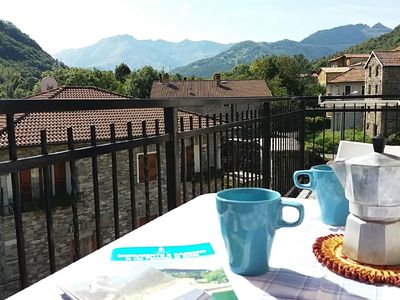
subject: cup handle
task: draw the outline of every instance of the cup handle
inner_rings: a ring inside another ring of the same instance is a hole
[[[281,199],[281,205],[280,210],[281,208],[281,214],[280,218],[278,222],[277,228],[286,227],[294,227],[299,225],[303,222],[304,216],[304,209],[303,205],[297,202],[286,200]],[[282,210],[284,206],[293,207],[297,209],[299,214],[299,215],[298,219],[294,222],[287,222],[283,220],[282,215]]]
[[[313,177],[313,172],[310,170],[298,170],[293,173],[293,180],[296,187],[302,189],[306,189],[313,190],[315,189],[315,185]],[[298,177],[302,175],[305,175],[309,177],[309,181],[307,184],[303,184],[298,181]]]

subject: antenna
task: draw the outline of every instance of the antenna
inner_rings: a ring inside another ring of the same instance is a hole
[[[41,84],[41,93],[43,93],[50,90],[58,88],[58,84],[54,77],[46,77],[42,79]]]

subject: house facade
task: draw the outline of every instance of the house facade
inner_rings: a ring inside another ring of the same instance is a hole
[[[332,79],[338,75],[343,73],[349,70],[351,68],[347,67],[322,67],[317,73],[317,77],[318,81],[321,86],[326,86],[327,82]]]
[[[341,95],[356,95],[356,96],[365,94],[365,73],[363,68],[359,67],[353,67],[348,70],[334,77],[327,82],[326,87],[326,95],[330,96]],[[334,128],[334,130],[341,130],[342,122],[343,117],[344,119],[345,128],[362,128],[363,122],[363,114],[360,112],[336,112],[333,117],[332,113],[328,114],[331,118],[331,128]]]
[[[326,86],[326,95],[365,95],[365,73],[364,69],[359,67],[354,67],[356,68],[351,68],[327,81]]]
[[[110,142],[110,124],[114,124],[116,140],[127,140],[127,123],[131,122],[134,137],[142,137],[142,121],[147,121],[147,135],[155,135],[155,120],[159,120],[160,134],[164,134],[164,118],[163,109],[121,109],[92,111],[54,112],[20,114],[16,116],[15,129],[18,158],[41,154],[40,133],[42,129],[46,129],[49,153],[67,150],[67,128],[72,127],[74,135],[75,148],[90,146],[91,138],[90,125],[96,126],[96,140],[98,144]],[[129,154],[127,150],[116,152],[117,178],[120,224],[120,236],[146,222],[146,212],[147,208],[152,219],[166,211],[166,177],[165,148],[162,143],[159,148],[160,162],[160,170],[157,169],[156,145],[147,146],[148,193],[149,203],[145,201],[146,189],[144,181],[145,172],[144,151],[143,147],[133,148],[133,163],[135,187],[135,211],[132,212],[130,191]],[[20,172],[19,177],[23,210],[23,225],[26,230],[24,235],[29,283],[33,283],[49,275],[46,227],[46,216],[37,204],[43,201],[43,171],[39,169],[28,169]],[[12,213],[12,191],[10,175],[0,177],[1,196],[0,231],[0,299],[18,290],[19,282],[14,217]],[[93,176],[92,158],[85,158],[75,161],[78,196],[77,200],[81,250],[83,256],[97,249],[95,229]],[[113,199],[114,193],[112,167],[113,161],[110,154],[96,156],[100,206],[100,218],[103,246],[115,239],[113,215]],[[53,219],[56,268],[60,269],[75,260],[72,211],[70,205],[53,207]],[[75,99],[85,101],[85,99],[129,99],[124,96],[92,87],[59,87],[28,98],[32,100],[39,99]],[[72,190],[70,162],[60,162],[50,166],[51,188],[54,202],[68,200]],[[193,145],[185,139],[186,148],[191,149],[192,155],[186,157],[188,173],[194,168],[199,170],[199,156],[198,141]],[[0,132],[0,160],[8,160],[7,133],[4,127]],[[197,114],[179,111],[177,116],[184,119],[184,131],[189,130],[189,119],[194,118],[194,129],[198,128],[199,120]],[[210,165],[214,168],[220,168],[221,162],[213,160],[213,146],[211,146]],[[159,187],[158,182],[159,178],[161,183],[162,211],[158,207]],[[221,150],[218,143],[216,150],[219,158]],[[193,189],[190,181],[186,183],[188,190]],[[136,217],[133,225],[132,213]],[[204,119],[201,124],[206,125]],[[3,119],[0,124],[4,125]]]
[[[400,95],[400,50],[395,50],[393,51],[372,51],[364,67],[365,75],[365,95]],[[393,133],[395,127],[395,116],[390,113],[387,114],[377,113],[377,115],[373,114],[367,114],[367,120],[366,124],[368,132],[371,134],[378,134],[386,132],[387,134]],[[384,128],[385,124],[388,124],[388,128]]]
[[[272,96],[271,92],[264,80],[221,80],[220,74],[215,74],[212,80],[192,80],[170,81],[167,75],[159,81],[153,82],[150,99],[184,99],[196,97],[201,98],[250,98],[254,97],[267,98]],[[206,107],[200,106],[182,108],[188,111],[211,117],[215,115],[217,119],[220,115],[225,122],[238,121],[250,117],[262,108],[264,104],[260,103],[223,105],[210,105]],[[247,153],[242,150],[247,148],[245,139],[235,139],[230,137],[221,146],[225,170],[231,171],[237,173],[241,171],[243,163],[239,157],[245,157]],[[254,155],[249,155],[246,159],[246,163],[258,167],[261,161],[260,152],[260,145],[253,145]],[[233,159],[230,161],[227,157],[227,153],[233,154]],[[239,135],[243,135],[240,131]],[[243,133],[244,137],[247,134]]]

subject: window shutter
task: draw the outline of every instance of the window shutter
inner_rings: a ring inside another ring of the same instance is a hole
[[[23,170],[19,173],[20,177],[21,198],[22,201],[31,201],[32,199],[32,191],[31,174],[31,170],[29,169],[25,170]]]
[[[156,180],[158,175],[157,164],[157,157],[156,153],[152,153],[147,155],[148,171],[148,180],[151,181]],[[145,181],[144,157],[144,155],[143,154],[139,156],[139,182],[141,183]]]

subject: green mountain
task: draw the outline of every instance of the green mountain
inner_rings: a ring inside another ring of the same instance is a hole
[[[346,50],[346,53],[368,53],[374,50],[392,50],[400,47],[400,25],[394,29],[390,32],[380,36],[366,41],[357,45],[353,46]]]
[[[387,50],[400,49],[400,25],[394,29],[390,32],[382,35],[378,37],[373,38],[343,50],[335,53],[328,56],[322,57],[314,61],[313,62],[313,70],[316,71],[320,69],[321,67],[329,65],[329,59],[344,53],[365,53],[367,54],[374,50]]]
[[[316,59],[321,57],[328,56],[368,39],[391,31],[392,30],[379,23],[371,27],[361,24],[341,26],[332,29],[319,31],[313,34],[299,42],[288,40],[283,40],[272,43],[264,43],[266,42],[257,43],[249,41],[239,43],[234,45],[229,49],[213,57],[196,61],[188,65],[174,69],[172,72],[187,76],[211,77],[213,73],[230,71],[236,65],[240,63],[248,64],[260,57],[273,54],[280,55],[289,55],[302,54],[309,59]]]
[[[102,70],[114,70],[115,66],[123,62],[127,64],[132,69],[136,69],[148,65],[160,70],[164,68],[168,70],[181,66],[200,59],[213,56],[229,48],[232,44],[222,44],[209,41],[197,41],[185,40],[178,43],[170,42],[163,40],[138,40],[129,35],[119,35],[103,39],[93,45],[83,48],[64,50],[53,55],[55,57],[71,67],[75,67],[96,68]]]
[[[50,70],[53,66],[59,63],[47,53],[43,51],[39,45],[27,35],[23,33],[11,23],[6,21],[0,20],[0,98],[6,98],[23,97],[30,94],[35,84],[41,79],[41,75],[43,71]]]
[[[256,59],[266,55],[279,54],[284,54],[291,55],[302,54],[309,58],[317,58],[332,53],[332,49],[327,47],[316,47],[312,45],[305,45],[301,43],[289,40],[284,40],[273,43],[247,41],[238,43],[234,45],[229,49],[211,58],[203,59],[192,63],[186,66],[174,69],[172,73],[177,73],[186,76],[210,77],[215,73],[228,71],[238,64],[249,64]]]
[[[331,48],[336,50],[340,50],[348,48],[352,46],[363,42],[371,38],[377,37],[383,34],[387,33],[391,31],[391,29],[386,27],[380,23],[376,23],[373,27],[363,24],[350,25],[342,26],[327,30],[322,30],[317,32],[302,40],[301,43],[305,44],[314,45],[324,45]]]

